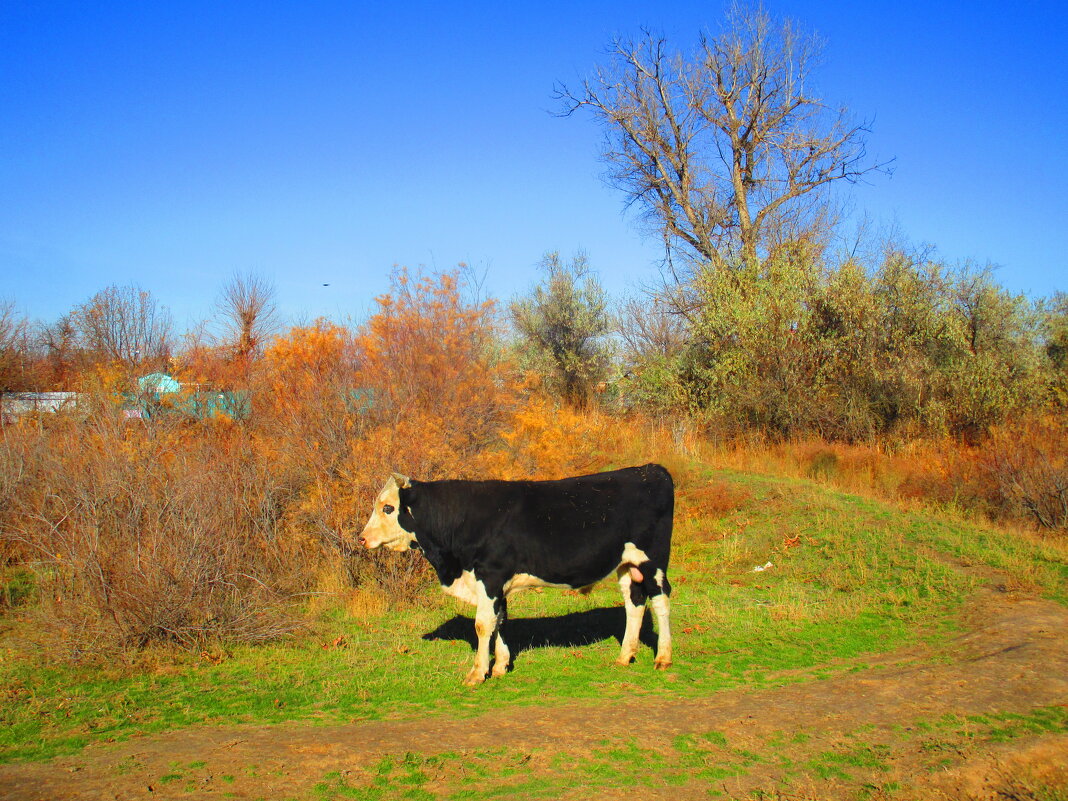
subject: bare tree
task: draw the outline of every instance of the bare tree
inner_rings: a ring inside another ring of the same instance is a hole
[[[28,333],[29,327],[26,319],[19,314],[14,303],[10,301],[0,301],[0,391],[8,391],[26,388],[24,378],[26,363],[29,354]]]
[[[629,297],[621,303],[619,312],[620,334],[628,357],[635,362],[640,362],[670,359],[682,351],[688,341],[688,333],[684,318],[674,313],[663,295],[647,292],[644,296]]]
[[[74,310],[71,315],[71,323],[78,332],[82,345],[92,358],[122,363],[128,367],[163,366],[172,349],[172,319],[166,307],[160,306],[148,291],[136,286],[117,287],[113,285],[99,292],[86,303]]]
[[[830,107],[814,94],[809,77],[819,58],[822,42],[814,35],[803,35],[791,21],[775,22],[763,8],[734,5],[719,36],[704,36],[691,56],[670,48],[665,38],[646,30],[638,41],[616,39],[611,43],[608,61],[574,91],[560,83],[554,91],[564,117],[588,108],[605,129],[603,157],[609,165],[609,181],[625,193],[628,206],[637,206],[663,237],[669,256],[676,250],[698,263],[719,266],[739,263],[755,267],[759,255],[786,230],[801,232],[825,210],[826,190],[833,182],[855,182],[870,171],[885,170],[888,164],[867,161],[865,147],[866,124],[852,124],[845,109]]]
[[[246,362],[261,354],[266,341],[277,332],[280,323],[277,311],[274,286],[269,280],[252,273],[235,273],[225,287],[216,303],[216,310],[224,325],[224,339],[228,345],[232,345],[236,361]]]
[[[42,351],[48,380],[54,388],[68,389],[76,371],[81,354],[78,332],[71,314],[66,314],[51,324],[39,324],[36,331],[36,347]]]

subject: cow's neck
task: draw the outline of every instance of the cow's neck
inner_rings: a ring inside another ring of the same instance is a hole
[[[431,482],[421,482],[401,491],[400,496],[403,524],[415,533],[417,542],[425,557],[437,573],[442,584],[449,584],[461,575],[462,569],[458,556],[452,546],[454,532],[457,524],[452,520],[448,510],[435,501]]]

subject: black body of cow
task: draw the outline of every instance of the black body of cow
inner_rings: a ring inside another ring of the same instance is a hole
[[[649,563],[636,565],[645,576],[642,584],[633,588],[651,597],[671,590],[665,579],[669,560],[674,498],[672,477],[662,466],[651,465],[553,481],[463,481],[413,482],[410,488],[400,490],[400,525],[412,533],[444,586],[449,586],[467,569],[483,582],[491,597],[499,597],[507,581],[520,573],[536,576],[548,583],[578,588],[593,584],[612,574],[620,564],[625,543],[632,543],[649,557]],[[654,580],[656,569],[664,571],[664,590]]]

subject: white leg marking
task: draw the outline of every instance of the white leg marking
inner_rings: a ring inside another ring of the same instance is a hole
[[[493,607],[495,601],[488,596],[484,584],[478,580],[475,584],[477,599],[477,606],[475,620],[475,628],[478,641],[476,656],[474,665],[463,682],[469,686],[474,686],[483,682],[489,669],[489,647],[492,636],[496,628],[497,620]]]
[[[494,654],[495,660],[492,672],[493,677],[498,678],[506,675],[508,666],[510,661],[510,652],[506,644],[503,639],[500,627],[498,627]]]
[[[644,603],[640,606],[633,604],[631,597],[631,590],[632,580],[629,570],[620,569],[619,584],[623,596],[626,613],[626,626],[619,657],[617,661],[622,665],[629,665],[636,654],[639,646],[639,638],[641,626],[645,611]]]
[[[669,616],[670,610],[670,601],[667,595],[663,593],[652,598],[653,608],[657,618],[658,638],[657,654],[654,663],[655,669],[662,670],[668,668],[672,662],[672,641]],[[658,571],[658,575],[662,578],[662,573]]]

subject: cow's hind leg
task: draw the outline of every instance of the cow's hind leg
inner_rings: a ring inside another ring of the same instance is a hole
[[[670,596],[671,588],[666,576],[662,570],[656,569],[654,576],[654,582],[656,586],[657,594],[652,597],[651,601],[657,620],[658,639],[657,650],[654,667],[659,670],[667,669],[672,664],[672,643],[670,623]]]
[[[475,584],[477,599],[475,621],[475,629],[477,637],[477,651],[474,665],[467,675],[464,682],[469,686],[474,686],[482,683],[485,679],[490,667],[489,653],[490,642],[497,628],[498,618],[496,608],[497,598],[490,596],[483,582],[479,579]]]
[[[621,646],[621,651],[617,663],[623,665],[629,665],[638,651],[640,632],[645,611],[645,595],[640,583],[634,582],[628,566],[622,566],[618,572],[620,588],[623,596],[626,615],[626,626]]]
[[[504,629],[504,624],[507,618],[507,602],[503,596],[494,602],[496,626],[496,638],[494,652],[494,663],[492,671],[492,677],[500,677],[506,674],[510,663],[510,652],[503,637]]]

